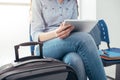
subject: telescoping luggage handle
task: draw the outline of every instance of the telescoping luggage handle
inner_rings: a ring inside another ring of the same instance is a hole
[[[15,58],[16,58],[15,62],[16,62],[20,61],[19,56],[19,51],[18,50],[20,46],[28,46],[35,45],[39,45],[40,55],[38,56],[34,56],[41,59],[42,57],[43,59],[43,53],[42,49],[43,43],[41,42],[26,42],[24,43],[20,43],[22,44],[16,45],[14,46],[15,52]]]

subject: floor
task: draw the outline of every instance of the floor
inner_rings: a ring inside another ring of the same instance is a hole
[[[105,69],[106,75],[111,77],[115,79],[115,74],[116,70],[114,69],[116,69],[116,65],[112,65],[114,66],[105,67]],[[111,80],[113,79],[109,79],[107,80]]]

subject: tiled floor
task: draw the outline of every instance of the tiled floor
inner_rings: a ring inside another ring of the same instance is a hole
[[[115,78],[116,66],[117,65],[111,65],[113,66],[105,67],[105,71],[108,77],[109,75],[110,77]],[[107,80],[112,80],[110,79],[109,79]]]

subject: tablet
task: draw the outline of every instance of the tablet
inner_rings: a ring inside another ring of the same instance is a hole
[[[97,23],[97,20],[84,20],[72,19],[68,19],[63,21],[65,22],[63,23],[67,23],[72,25],[76,27],[75,28],[73,31],[78,31],[89,32],[94,28]]]

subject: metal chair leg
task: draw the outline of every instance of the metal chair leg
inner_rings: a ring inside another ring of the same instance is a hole
[[[116,79],[114,80],[120,80],[120,64],[116,64]]]

